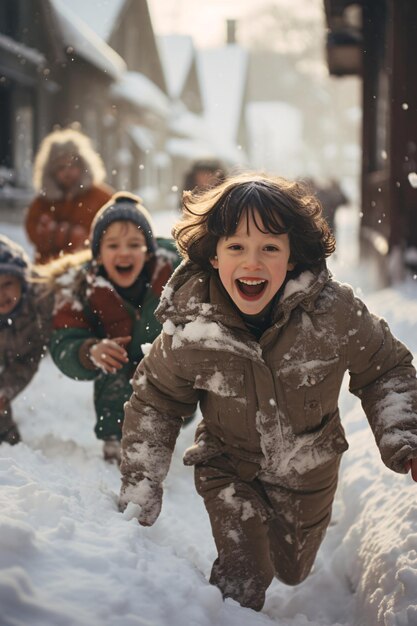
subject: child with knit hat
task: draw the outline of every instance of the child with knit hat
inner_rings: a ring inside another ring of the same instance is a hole
[[[48,295],[44,285],[36,281],[36,275],[28,257],[21,247],[6,236],[0,235],[0,443],[5,442],[14,445],[20,441],[19,429],[12,416],[11,402],[31,381],[38,368],[40,360],[44,355],[51,330],[51,318],[53,305],[52,296]]]
[[[76,380],[93,380],[96,415],[95,433],[98,438],[104,441],[104,456],[107,461],[120,461],[119,444],[124,413],[123,406],[132,393],[131,378],[138,363],[143,357],[142,344],[151,343],[162,329],[153,315],[163,288],[179,260],[173,242],[155,237],[151,219],[140,198],[124,191],[114,195],[95,216],[90,233],[90,250],[53,262],[48,270],[55,279],[56,300],[51,345],[52,359],[63,373]]]

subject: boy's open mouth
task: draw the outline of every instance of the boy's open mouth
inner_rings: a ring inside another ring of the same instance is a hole
[[[132,264],[127,266],[123,266],[117,265],[116,268],[117,272],[118,272],[121,274],[126,274],[130,273],[133,269],[133,265]]]
[[[237,286],[238,290],[243,297],[248,298],[257,298],[261,296],[265,289],[267,285],[268,281],[264,279],[237,279],[235,282]]]

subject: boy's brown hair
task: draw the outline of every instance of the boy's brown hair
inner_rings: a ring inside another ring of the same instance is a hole
[[[276,234],[288,233],[290,244],[290,261],[304,267],[310,267],[317,264],[335,251],[335,239],[322,214],[321,204],[302,183],[264,174],[246,173],[231,177],[218,186],[198,195],[188,192],[184,193],[182,218],[173,228],[172,232],[182,256],[189,259],[205,269],[211,268],[210,259],[214,258],[218,241],[221,237],[229,237],[234,234],[242,216],[252,216],[258,229],[262,232],[270,232]],[[257,218],[257,212],[261,219],[261,224]]]

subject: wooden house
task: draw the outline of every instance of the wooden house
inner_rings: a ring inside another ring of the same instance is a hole
[[[361,249],[363,253],[379,261],[382,276],[389,282],[398,277],[404,264],[417,271],[417,86],[415,66],[417,62],[417,8],[414,0],[324,0],[328,34],[326,46],[328,67],[331,74],[341,76],[356,74],[363,78],[362,180],[361,184],[362,198]]]
[[[157,37],[157,41],[159,53],[163,67],[168,94],[173,103],[181,102],[185,106],[187,110],[197,115],[203,113],[203,104],[196,60],[196,52],[192,38],[187,35],[175,35],[165,35]]]
[[[169,130],[170,104],[163,70],[146,0],[114,0],[110,1],[94,0],[72,0],[71,7],[88,27],[104,42],[122,58],[126,65],[126,70],[111,87],[109,95],[112,108],[108,116],[108,124],[114,128],[108,139],[114,143],[106,152],[112,174],[112,182],[115,187],[139,193],[151,209],[165,208],[171,194],[172,180],[171,163],[165,152],[165,145]]]
[[[42,0],[34,0],[29,3],[24,0],[3,0],[0,5],[0,206],[2,210],[22,208],[31,196],[32,160],[39,141],[48,130],[53,116],[53,99],[59,88],[57,67],[66,59],[56,35],[56,25],[50,12],[48,3]],[[14,212],[17,220],[20,216],[19,212]],[[13,211],[9,217],[13,218]]]
[[[54,123],[62,127],[78,122],[81,130],[89,136],[105,161],[108,171],[108,178],[110,182],[112,166],[111,157],[113,147],[112,106],[109,96],[110,87],[115,81],[119,80],[126,70],[126,65],[123,59],[86,24],[81,19],[74,10],[73,6],[63,0],[51,0],[51,10],[58,27],[59,37],[66,60],[60,64],[59,71],[60,88],[55,96],[55,108]]]
[[[124,61],[106,43],[102,41],[60,0],[35,0],[29,3],[22,0],[5,0],[0,7],[0,110],[2,117],[0,128],[0,202],[7,207],[24,207],[33,193],[31,187],[33,157],[43,137],[56,127],[63,127],[76,123],[92,140],[95,146],[107,162],[105,150],[110,103],[108,97],[110,85],[119,78],[126,68]]]

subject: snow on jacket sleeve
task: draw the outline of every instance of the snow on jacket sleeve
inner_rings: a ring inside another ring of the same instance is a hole
[[[145,477],[153,483],[160,484],[165,478],[169,468],[174,447],[182,422],[181,418],[193,415],[198,401],[198,392],[193,388],[192,383],[183,376],[179,365],[174,358],[170,348],[172,337],[163,332],[153,344],[149,353],[138,366],[133,381],[133,394],[125,406],[125,417],[123,425],[121,473],[122,473],[122,494]]]
[[[412,364],[412,356],[408,349],[392,334],[386,321],[370,313],[363,302],[355,298],[351,304],[352,315],[348,331],[348,367],[350,375],[350,391],[360,398],[362,405],[375,437],[383,462],[391,469],[400,473],[406,473],[405,466],[406,461],[417,456],[417,385],[416,372]]]

